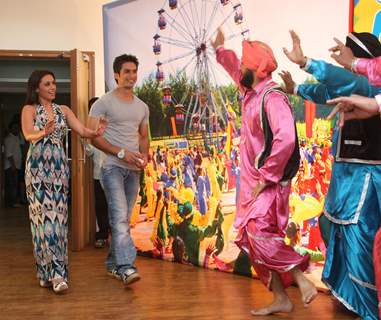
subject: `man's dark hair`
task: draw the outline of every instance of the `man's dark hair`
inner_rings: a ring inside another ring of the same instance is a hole
[[[122,65],[127,62],[131,62],[135,64],[137,69],[139,65],[139,62],[136,56],[133,55],[123,54],[114,59],[113,65],[113,69],[114,73],[118,73],[119,74],[122,68]]]

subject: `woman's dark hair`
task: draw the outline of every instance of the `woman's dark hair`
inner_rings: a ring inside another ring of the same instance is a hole
[[[42,78],[47,75],[51,75],[54,79],[55,80],[56,79],[54,74],[50,71],[46,70],[37,70],[33,71],[28,80],[27,87],[27,92],[25,104],[28,105],[38,104],[39,102],[37,89],[38,89]]]
[[[365,50],[349,36],[347,36],[345,46],[350,48],[352,50],[353,54],[356,58],[370,58],[377,57],[381,56],[381,44],[378,38],[374,34],[367,32],[355,33],[357,32],[351,32],[354,37],[358,39],[369,52]],[[372,55],[368,54],[371,53]]]

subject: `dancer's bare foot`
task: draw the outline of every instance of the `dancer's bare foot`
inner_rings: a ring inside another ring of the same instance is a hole
[[[315,286],[311,281],[307,279],[301,270],[297,267],[295,267],[295,268],[291,270],[293,276],[296,283],[297,283],[302,296],[302,301],[304,305],[304,307],[306,307],[315,299],[317,295],[317,291]]]
[[[289,298],[286,295],[285,297],[276,299],[269,305],[263,308],[258,309],[256,310],[252,310],[251,313],[254,316],[262,316],[269,315],[275,313],[290,313],[293,309],[293,305]]]
[[[301,292],[302,296],[302,301],[304,305],[304,307],[306,307],[316,298],[318,293],[316,288],[314,284],[309,280],[307,278],[303,278],[305,279],[299,283],[299,288]]]

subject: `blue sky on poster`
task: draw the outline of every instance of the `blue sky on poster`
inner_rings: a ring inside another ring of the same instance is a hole
[[[348,30],[348,22],[349,0],[290,0],[286,1],[274,0],[261,1],[257,0],[241,0],[245,25],[250,31],[250,38],[267,42],[273,49],[279,65],[278,70],[289,70],[297,82],[304,81],[307,75],[296,66],[289,62],[282,52],[282,46],[291,47],[291,42],[288,30],[293,28],[300,36],[305,54],[308,56],[333,62],[329,55],[328,48],[334,45],[333,39],[334,35],[344,41]],[[111,68],[113,57],[125,52],[133,53],[140,58],[139,79],[141,81],[156,69],[157,58],[152,51],[153,37],[157,32],[158,10],[164,6],[168,13],[173,17],[177,16],[175,20],[183,25],[184,29],[191,29],[190,24],[186,28],[184,20],[180,17],[181,13],[170,10],[167,5],[168,1],[160,0],[136,0],[128,2],[120,1],[120,5],[108,10],[106,14],[107,18],[107,33],[106,60],[106,81],[113,86],[112,73],[108,72]],[[158,58],[162,61],[187,53],[188,49],[162,43],[162,55]],[[166,30],[159,34],[186,41],[184,33],[176,22],[172,28],[168,23]],[[182,67],[192,58],[188,56],[163,67],[166,74]],[[224,33],[230,34],[241,31],[234,23],[232,15],[223,26]],[[241,38],[237,37],[227,42],[226,47],[233,49],[240,57],[241,49]],[[220,71],[213,60],[210,65],[214,73],[213,77],[219,82],[226,82],[228,78]],[[213,19],[216,27],[224,17],[228,17],[231,9],[227,6],[219,10],[219,19]],[[207,11],[209,18],[213,11],[215,0],[205,0],[210,6],[204,10],[198,8],[200,19],[202,11]],[[203,0],[179,0],[184,7],[183,13],[188,8],[189,13],[189,2],[203,3]],[[275,71],[274,78],[279,81],[279,77]],[[187,72],[191,72],[192,66],[187,67]],[[179,30],[181,34],[176,32],[175,28]]]

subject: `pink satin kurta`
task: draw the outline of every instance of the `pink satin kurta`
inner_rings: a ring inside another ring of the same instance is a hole
[[[270,76],[259,83],[254,89],[247,92],[243,101],[242,114],[242,122],[240,146],[241,164],[240,187],[236,214],[234,225],[239,231],[236,241],[237,245],[248,253],[258,276],[269,287],[271,280],[270,270],[279,272],[285,286],[291,285],[292,281],[289,271],[297,265],[303,270],[308,267],[309,255],[303,257],[294,251],[292,247],[286,245],[284,239],[289,217],[289,211],[288,206],[290,190],[290,181],[280,183],[286,165],[295,147],[295,129],[291,106],[286,96],[277,92],[270,92],[265,99],[265,110],[273,135],[273,139],[271,153],[261,168],[256,168],[256,160],[264,149],[264,136],[261,127],[260,113],[262,96],[265,91],[276,84]],[[233,51],[220,48],[217,51],[217,60],[226,70],[238,85],[241,77],[240,62]],[[252,191],[259,180],[269,184],[254,201]]]
[[[368,59],[362,58],[357,61],[355,68],[355,72],[360,74],[366,76],[371,84],[377,86],[381,86],[381,57],[376,57],[378,58]]]

